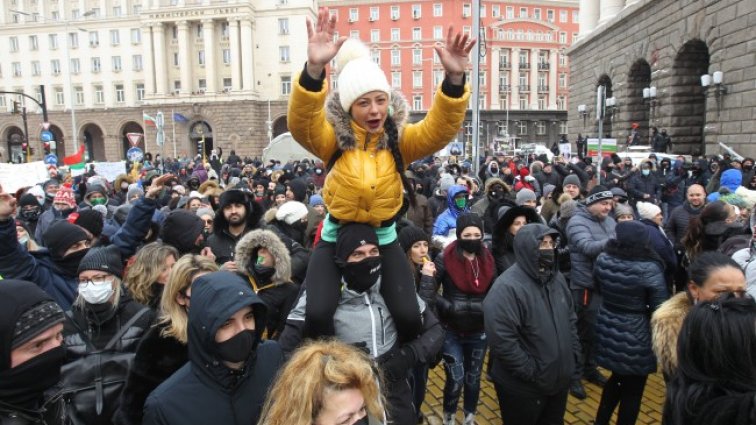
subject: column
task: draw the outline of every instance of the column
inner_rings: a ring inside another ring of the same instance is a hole
[[[232,91],[238,91],[241,89],[241,71],[239,37],[239,19],[229,19],[229,32],[231,56],[232,80]]]
[[[530,91],[531,89],[529,98],[530,108],[528,109],[537,109],[538,101],[538,76],[539,72],[538,67],[539,53],[539,49],[532,49],[529,56],[530,64],[530,77],[529,79]]]
[[[112,17],[112,9],[108,10],[108,2],[105,0],[100,0],[99,2],[100,14],[101,17]]]
[[[520,47],[516,47],[512,49],[511,64],[511,69],[510,82],[511,90],[509,98],[510,104],[510,109],[519,110],[519,66],[520,60],[519,56],[520,52]]]
[[[580,16],[580,36],[591,32],[596,27],[599,16],[599,0],[580,0],[579,6],[580,10],[579,12]]]
[[[557,110],[557,95],[558,73],[558,50],[552,48],[549,53],[549,77],[548,82],[549,86],[548,95],[548,108],[551,110]]]
[[[0,10],[5,11],[6,11],[10,8],[6,7],[8,6],[9,0],[0,0]],[[6,13],[0,13],[0,24],[4,24],[6,23],[8,14]]]
[[[155,23],[152,28],[152,32],[154,39],[154,63],[156,86],[156,93],[159,95],[164,95],[168,94],[168,70],[166,60],[165,33],[165,26],[161,23]]]
[[[67,2],[64,0],[58,0],[58,10],[60,15],[60,19],[63,20],[70,20],[71,17],[70,12],[70,8],[67,7]]]
[[[625,4],[625,0],[601,0],[600,5],[600,16],[598,22],[599,25],[609,20],[622,10]]]
[[[180,75],[181,86],[180,93],[183,94],[187,94],[191,93],[193,85],[192,82],[192,65],[190,43],[189,37],[191,36],[189,21],[180,21],[178,24],[178,39],[179,53]]]
[[[251,91],[255,90],[254,83],[254,63],[253,59],[254,49],[253,45],[252,20],[241,20],[241,45],[242,67],[242,86],[244,91]]]
[[[142,52],[144,69],[143,70],[145,89],[145,95],[153,95],[155,92],[155,69],[153,57],[154,53],[153,46],[153,38],[151,28],[151,26],[143,26],[141,29],[142,45],[143,47]]]
[[[206,93],[215,93],[217,90],[216,82],[217,78],[216,69],[216,46],[214,21],[211,19],[202,20],[204,39],[205,63]]]
[[[501,109],[500,100],[501,95],[500,90],[500,75],[502,71],[499,66],[500,56],[500,50],[494,47],[491,51],[490,67],[491,73],[491,88],[490,92],[491,100],[491,109],[494,110]]]

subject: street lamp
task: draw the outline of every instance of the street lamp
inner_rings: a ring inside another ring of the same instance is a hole
[[[727,88],[723,82],[723,71],[716,71],[711,75],[705,74],[701,76],[701,84],[706,95],[711,91],[713,92],[716,100],[717,108],[717,114],[718,116],[721,108],[721,102],[723,95],[727,93]]]
[[[651,128],[653,127],[654,115],[655,110],[659,105],[659,101],[657,97],[657,89],[654,85],[643,89],[642,94],[644,102],[648,104],[650,109],[649,122],[649,145],[653,144],[652,143],[652,133]]]

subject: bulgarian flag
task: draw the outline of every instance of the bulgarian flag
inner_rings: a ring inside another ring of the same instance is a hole
[[[146,125],[149,125],[153,127],[156,127],[156,121],[154,117],[152,117],[146,113],[143,112],[143,120]]]
[[[85,145],[81,144],[76,154],[64,157],[63,161],[64,165],[70,166],[71,169],[82,169],[85,165],[84,161]]]

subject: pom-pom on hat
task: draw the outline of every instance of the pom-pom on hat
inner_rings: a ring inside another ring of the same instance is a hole
[[[390,96],[391,88],[383,71],[370,57],[370,52],[367,46],[357,39],[349,38],[342,45],[335,59],[338,70],[337,82],[338,86],[340,103],[344,111],[349,112],[352,105],[359,97],[369,92],[378,91],[384,92]]]

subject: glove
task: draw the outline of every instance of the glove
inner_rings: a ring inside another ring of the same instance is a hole
[[[414,367],[417,361],[413,351],[408,347],[404,347],[400,348],[396,348],[391,350],[379,358],[378,361],[379,366],[388,382],[397,382],[407,377],[410,368]]]

